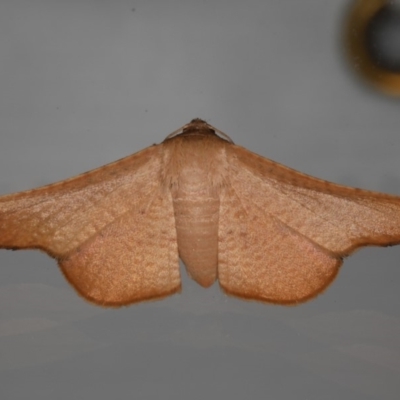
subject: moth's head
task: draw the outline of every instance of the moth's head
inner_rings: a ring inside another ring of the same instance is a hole
[[[228,142],[233,143],[232,139],[227,135],[206,122],[198,118],[196,118],[189,123],[168,135],[165,140],[166,141],[175,137],[180,136],[213,136],[220,137]]]

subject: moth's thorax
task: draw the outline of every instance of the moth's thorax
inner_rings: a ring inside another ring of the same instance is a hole
[[[190,134],[182,134],[163,143],[164,149],[164,180],[172,190],[186,190],[192,192],[212,190],[216,190],[224,184],[227,168],[225,149],[227,142],[215,135],[203,135],[201,132]]]
[[[224,181],[226,165],[225,152],[225,141],[213,135],[198,135],[194,134],[178,136],[164,143],[166,147],[165,156],[166,178],[172,195],[176,224],[179,254],[185,265],[190,276],[203,286],[210,286],[217,277],[218,243],[219,193]]]

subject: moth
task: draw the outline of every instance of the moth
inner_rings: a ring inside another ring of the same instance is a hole
[[[343,259],[359,247],[368,245],[387,246],[400,243],[400,197],[338,185],[303,174],[237,146],[224,134],[200,119],[195,119],[158,144],[115,162],[66,180],[36,189],[0,197],[0,247],[8,249],[41,249],[56,259],[65,277],[85,299],[103,306],[120,306],[140,301],[161,298],[180,291],[179,257],[183,262],[190,277],[203,287],[209,287],[217,280],[225,293],[243,298],[281,304],[296,304],[314,297],[323,291],[337,275]]]

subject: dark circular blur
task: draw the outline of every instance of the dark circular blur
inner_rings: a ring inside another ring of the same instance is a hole
[[[376,13],[367,25],[365,34],[366,44],[366,48],[373,62],[381,68],[393,72],[400,72],[400,9],[394,6],[389,3]]]
[[[343,30],[344,48],[350,65],[355,73],[376,89],[388,95],[400,96],[400,0],[354,0],[348,10]]]

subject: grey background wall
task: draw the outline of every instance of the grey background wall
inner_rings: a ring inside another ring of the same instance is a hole
[[[0,193],[4,194],[54,182],[118,159],[164,139],[166,135],[198,116],[230,135],[236,143],[303,172],[340,183],[400,195],[400,150],[398,101],[378,94],[360,84],[349,71],[341,56],[340,31],[349,0],[259,1],[186,1],[2,0],[0,8]],[[113,310],[97,308],[78,297],[62,276],[54,260],[37,251],[0,251],[0,394],[2,398],[61,399],[79,398],[192,399],[214,398],[321,399],[397,399],[399,391],[400,353],[400,247],[383,249],[365,248],[346,261],[338,278],[324,294],[304,305],[288,308],[230,299],[220,292],[217,284],[205,291],[183,274],[183,293],[164,300]]]

